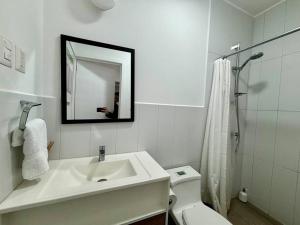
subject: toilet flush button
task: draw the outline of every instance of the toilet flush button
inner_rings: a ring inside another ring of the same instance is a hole
[[[187,174],[183,171],[180,171],[176,173],[180,176],[185,175]]]

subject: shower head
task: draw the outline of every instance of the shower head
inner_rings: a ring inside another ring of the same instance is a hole
[[[263,57],[264,53],[262,52],[255,54],[250,57],[250,60],[255,60],[260,58]]]
[[[240,67],[239,68],[240,71],[244,69],[243,68],[252,60],[255,60],[260,58],[263,57],[264,53],[262,52],[252,55],[249,59],[247,59],[245,63]]]

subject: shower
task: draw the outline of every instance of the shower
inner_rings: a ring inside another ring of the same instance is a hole
[[[245,64],[241,64],[243,65],[239,67],[233,67],[234,72],[235,71],[239,71],[239,72],[243,70],[244,68],[250,61],[258,59],[262,57],[263,57],[264,53],[262,52],[255,54],[248,58],[244,63]]]
[[[241,93],[239,90],[239,77],[241,72],[244,68],[250,61],[259,59],[259,58],[263,57],[264,53],[262,52],[259,53],[255,54],[248,58],[242,65],[243,66],[239,66],[239,59],[240,55],[238,53],[237,55],[236,66],[232,67],[232,70],[234,74],[235,78],[234,96],[235,98],[236,117],[237,121],[237,130],[234,134],[234,136],[236,139],[236,146],[235,151],[237,152],[239,148],[240,142],[240,128],[239,109],[239,97],[248,93]]]

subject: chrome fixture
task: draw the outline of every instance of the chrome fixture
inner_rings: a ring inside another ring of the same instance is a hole
[[[237,66],[238,67],[233,67],[233,70],[236,71],[242,71],[244,68],[250,61],[258,59],[262,57],[263,57],[264,53],[263,52],[259,52],[259,53],[253,55],[248,59],[245,61],[243,65],[239,67]]]
[[[25,131],[27,119],[30,111],[31,109],[31,108],[42,105],[43,104],[31,102],[22,100],[21,99],[20,103],[23,108],[23,109],[20,119],[19,125],[19,129],[23,131],[24,129]]]
[[[254,48],[265,44],[281,38],[295,33],[300,31],[300,27],[299,27],[297,28],[296,28],[292,30],[282,34],[275,37],[262,42],[258,43],[246,48],[235,52],[221,57],[219,57],[224,59],[229,57],[232,56],[236,55],[249,50]]]
[[[237,152],[239,148],[240,142],[240,128],[239,109],[239,97],[247,94],[248,93],[243,93],[239,91],[239,80],[240,74],[241,72],[244,68],[250,61],[258,59],[262,57],[263,57],[264,53],[260,52],[260,53],[255,54],[250,57],[240,66],[240,53],[237,53],[236,62],[236,66],[232,67],[232,70],[234,74],[235,78],[235,85],[234,89],[235,105],[236,112],[237,126],[237,130],[234,134],[234,135],[236,139],[236,143],[235,152]],[[239,49],[234,49],[238,52],[239,52]]]
[[[105,146],[99,146],[99,155],[98,162],[105,161]]]

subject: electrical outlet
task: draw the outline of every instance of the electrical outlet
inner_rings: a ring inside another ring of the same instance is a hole
[[[13,46],[12,42],[5,38],[1,36],[0,37],[0,64],[4,65],[10,68],[12,67],[12,62]]]
[[[15,62],[15,66],[16,70],[20,72],[25,73],[26,65],[26,56],[24,51],[20,48],[16,46],[16,50],[14,51],[16,51],[15,55],[16,57]]]

